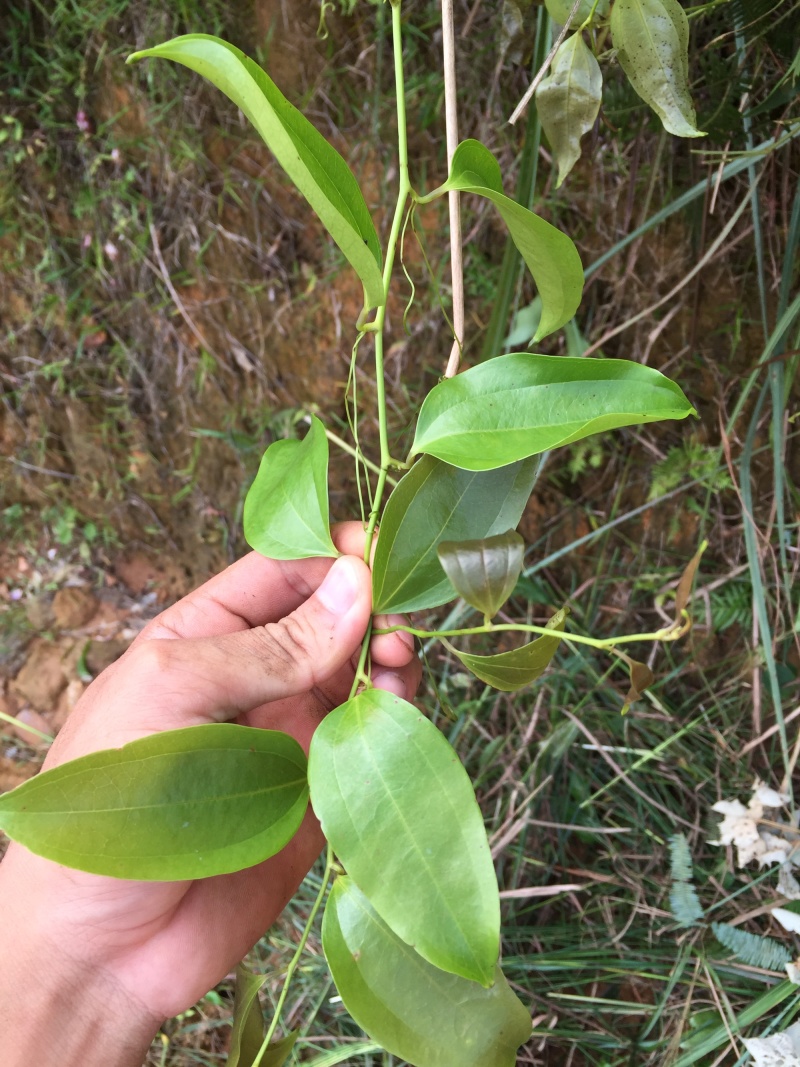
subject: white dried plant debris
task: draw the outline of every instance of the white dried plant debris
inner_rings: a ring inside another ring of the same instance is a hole
[[[791,871],[791,864],[784,864],[781,868],[779,874],[777,889],[781,895],[790,900],[800,900],[800,883]]]
[[[777,907],[772,909],[771,913],[784,929],[796,933],[800,933],[800,914],[781,907]]]
[[[748,1052],[752,1055],[755,1067],[800,1067],[800,1023],[794,1023],[783,1032],[764,1038],[743,1039],[743,1043]]]
[[[763,867],[778,863],[789,865],[800,866],[800,855],[794,842],[764,825],[785,822],[774,813],[789,801],[788,795],[780,793],[756,779],[751,798],[746,807],[738,800],[722,800],[712,806],[712,810],[725,816],[718,828],[719,840],[709,843],[723,845],[735,844],[737,851],[737,867],[745,867],[754,859]],[[765,815],[765,809],[769,809],[769,814]]]
[[[794,984],[800,985],[800,959],[787,963],[785,967],[788,979]]]

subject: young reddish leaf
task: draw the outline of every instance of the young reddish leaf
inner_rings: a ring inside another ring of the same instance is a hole
[[[465,541],[444,541],[439,544],[437,552],[441,565],[459,595],[486,618],[491,619],[512,593],[522,568],[525,545],[522,537],[512,529],[502,534],[487,538]]]

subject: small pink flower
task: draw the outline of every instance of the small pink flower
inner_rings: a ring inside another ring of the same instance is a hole
[[[118,258],[119,253],[117,247],[111,241],[107,241],[103,247],[104,252],[109,259],[113,262]]]
[[[92,234],[87,232],[84,235],[82,239],[82,249],[87,250],[91,247],[92,241]]]
[[[82,109],[77,112],[75,120],[77,128],[83,133],[89,133],[91,129],[91,125],[85,112]]]
[[[122,157],[121,153],[118,148],[114,147],[110,153],[111,159],[114,163],[118,165],[122,162]]]

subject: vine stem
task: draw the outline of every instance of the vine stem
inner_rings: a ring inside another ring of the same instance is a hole
[[[451,190],[449,196],[451,267],[454,340],[444,376],[453,377],[458,372],[464,338],[465,320],[462,238],[459,191]],[[444,75],[447,158],[449,174],[459,139],[455,53],[453,0],[442,0],[443,55]]]
[[[684,636],[692,626],[688,615],[684,612],[684,623],[674,624],[655,632],[626,635],[604,639],[598,639],[556,630],[552,628],[523,624],[485,624],[481,626],[455,629],[430,631],[400,624],[390,627],[372,630],[373,635],[379,635],[402,631],[423,639],[432,638],[442,638],[513,631],[548,636],[557,636],[571,642],[587,645],[599,649],[611,649],[620,644],[641,641],[675,641]]]
[[[402,50],[401,0],[390,0],[392,12],[393,45],[396,89],[399,180],[398,197],[387,246],[383,277],[383,302],[377,310],[374,322],[362,328],[364,332],[374,332],[376,387],[379,426],[380,464],[375,492],[366,531],[365,560],[369,565],[373,538],[392,459],[388,444],[387,408],[385,394],[383,329],[385,325],[387,302],[396,252],[406,205],[411,189],[408,170],[407,128]],[[302,933],[300,941],[287,969],[282,990],[269,1028],[259,1051],[253,1062],[253,1067],[259,1067],[278,1026],[289,987],[324,897],[334,864],[333,848],[327,843],[326,863],[321,885]],[[349,698],[354,696],[360,684],[369,684],[369,677],[366,670],[371,636],[373,631],[370,623],[361,646],[360,655]]]
[[[322,883],[313,905],[296,950],[288,966],[283,986],[272,1020],[260,1049],[253,1062],[252,1067],[259,1067],[264,1056],[272,1040],[279,1023],[282,1009],[286,999],[291,981],[305,947],[315,919],[324,897],[334,864],[333,848],[328,842],[326,856],[326,864],[322,879]]]
[[[397,246],[402,226],[406,203],[411,190],[408,167],[407,121],[406,115],[402,44],[401,0],[390,0],[392,8],[392,27],[397,117],[399,183],[397,201],[387,246],[383,277],[384,299],[370,328],[375,335],[375,361],[376,397],[378,410],[380,453],[380,470],[366,532],[365,561],[369,563],[373,536],[376,528],[391,459],[388,443],[387,408],[385,394],[384,365],[384,331],[388,298]]]

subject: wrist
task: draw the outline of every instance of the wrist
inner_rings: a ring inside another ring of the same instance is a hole
[[[3,1067],[140,1067],[162,1021],[129,993],[109,970],[82,957],[36,904],[28,910],[7,887],[0,871],[0,1026]]]

